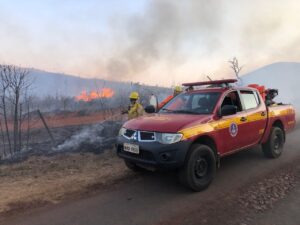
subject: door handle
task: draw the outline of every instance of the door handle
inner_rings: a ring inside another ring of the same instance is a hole
[[[248,120],[247,119],[246,117],[242,117],[241,116],[240,121],[244,122]]]
[[[261,112],[261,116],[265,116],[267,114],[265,112]]]

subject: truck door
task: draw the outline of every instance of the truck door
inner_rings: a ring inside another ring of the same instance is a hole
[[[247,115],[243,109],[239,95],[237,91],[232,91],[225,95],[221,105],[221,108],[226,105],[232,105],[236,106],[237,110],[237,114],[227,116],[223,116],[218,122],[217,128],[218,132],[219,139],[221,143],[220,149],[221,153],[225,155],[241,148],[245,145],[245,141],[244,134],[248,132],[248,129],[246,125]]]
[[[258,144],[262,137],[263,136],[267,121],[267,109],[265,104],[260,96],[256,91],[246,90],[241,90],[240,93],[243,106],[244,111],[245,109],[246,115],[246,121],[247,131],[244,135],[244,146],[249,146],[253,145]]]

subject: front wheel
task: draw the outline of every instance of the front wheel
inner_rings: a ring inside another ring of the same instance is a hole
[[[272,127],[268,141],[264,144],[262,144],[262,147],[264,155],[269,158],[277,158],[282,154],[284,143],[284,133],[281,128],[277,127]]]
[[[195,191],[200,191],[206,189],[210,184],[214,178],[216,173],[216,159],[215,155],[213,151],[210,147],[205,145],[195,144],[191,148],[186,160],[184,167],[179,171],[179,178],[182,183],[189,188]]]

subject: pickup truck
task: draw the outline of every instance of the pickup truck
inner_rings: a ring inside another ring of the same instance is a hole
[[[180,182],[195,191],[201,191],[208,187],[216,175],[216,171],[220,164],[220,158],[257,145],[261,145],[263,153],[267,158],[278,158],[282,153],[287,133],[295,127],[295,111],[292,105],[271,103],[266,104],[265,100],[258,89],[249,87],[239,87],[234,84],[237,80],[219,80],[215,81],[182,84],[188,88],[182,93],[176,96],[155,113],[154,106],[146,107],[146,112],[151,113],[139,118],[127,121],[120,130],[117,142],[117,153],[119,157],[123,158],[127,167],[135,171],[146,169],[174,169],[178,171]]]

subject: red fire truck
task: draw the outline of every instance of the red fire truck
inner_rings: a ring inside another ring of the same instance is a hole
[[[178,170],[180,180],[185,185],[195,191],[200,191],[208,187],[214,178],[221,158],[234,153],[261,144],[264,155],[269,158],[278,158],[282,153],[287,133],[295,127],[295,111],[291,104],[274,103],[273,98],[279,93],[274,89],[264,90],[264,86],[252,85],[245,87],[239,87],[235,85],[236,80],[218,80],[216,81],[200,82],[183,84],[187,90],[175,97],[156,112],[153,106],[146,107],[146,111],[151,114],[126,122],[121,129],[118,137],[117,150],[118,155],[125,160],[126,165],[132,170],[137,171],[147,168],[170,169]]]

